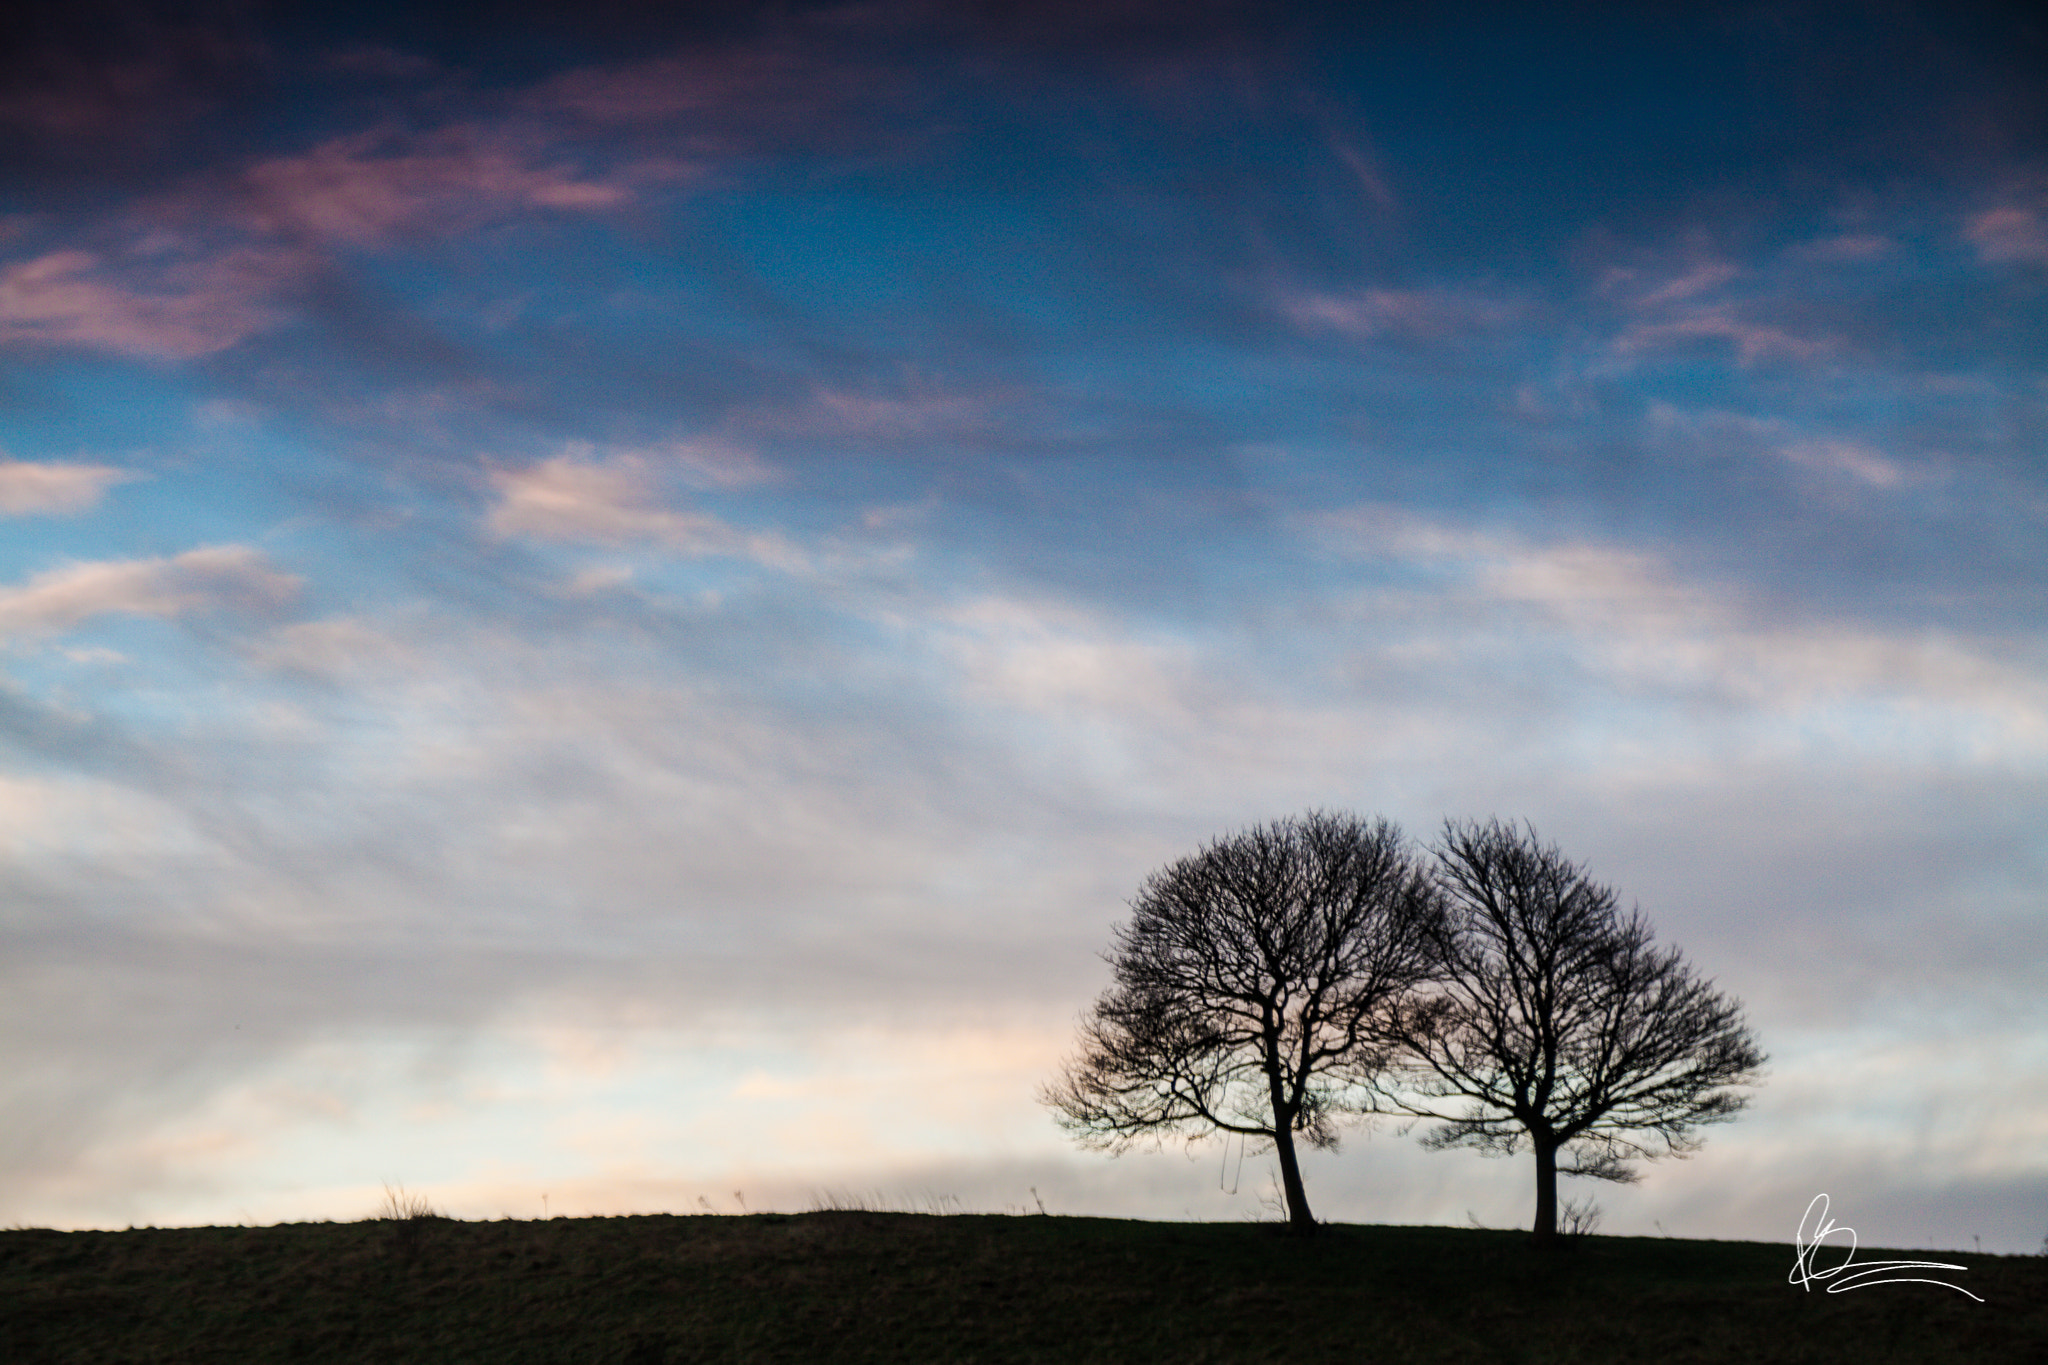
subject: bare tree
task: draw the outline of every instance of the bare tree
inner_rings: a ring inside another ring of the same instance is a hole
[[[1397,1111],[1445,1122],[1423,1139],[1433,1150],[1466,1145],[1493,1156],[1532,1150],[1536,1169],[1535,1239],[1547,1243],[1556,1237],[1558,1173],[1626,1182],[1639,1178],[1627,1162],[1698,1150],[1697,1128],[1733,1118],[1749,1101],[1728,1087],[1756,1084],[1764,1058],[1735,1001],[1698,976],[1676,949],[1658,949],[1641,911],[1619,912],[1617,896],[1525,826],[1447,821],[1434,853],[1446,909],[1432,931],[1438,964],[1435,984],[1403,1002],[1389,1035],[1403,1047],[1405,1087],[1389,1094]],[[1445,1113],[1446,1102],[1467,1101],[1462,1113]]]
[[[1336,1122],[1365,1110],[1366,1082],[1389,1058],[1378,1028],[1394,1002],[1427,975],[1436,895],[1423,862],[1390,822],[1313,811],[1221,839],[1147,878],[1114,936],[1114,984],[1083,1019],[1079,1052],[1041,1096],[1062,1126],[1088,1146],[1116,1151],[1178,1133],[1192,1141],[1216,1132],[1269,1141],[1276,1150],[1290,1226],[1305,1233],[1315,1226],[1303,1189],[1294,1138],[1323,1149],[1337,1145]]]

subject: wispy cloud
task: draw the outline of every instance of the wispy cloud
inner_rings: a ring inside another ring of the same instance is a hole
[[[1279,303],[1281,313],[1297,326],[1309,331],[1332,331],[1364,338],[1390,336],[1423,339],[1436,339],[1498,326],[1510,320],[1516,311],[1511,303],[1474,294],[1435,289],[1409,290],[1370,288],[1342,293],[1308,292],[1284,294]]]
[[[2019,753],[2048,754],[2048,683],[2034,669],[2006,657],[2014,642],[1923,630],[1897,634],[1847,620],[1778,618],[1731,586],[1691,580],[1651,551],[1584,540],[1543,541],[1424,517],[1387,505],[1367,504],[1306,518],[1310,534],[1327,547],[1358,558],[1409,563],[1445,577],[1438,595],[1448,624],[1475,609],[1532,609],[1547,626],[1529,640],[1533,650],[1565,642],[1593,674],[1625,693],[1648,691],[1713,700],[1769,714],[1848,715],[1860,707],[1899,708],[1925,716],[1949,714],[1966,743]],[[1462,618],[1445,630],[1470,630],[1475,622]]]
[[[517,146],[506,134],[457,125],[422,136],[377,130],[330,140],[306,152],[258,163],[244,174],[252,226],[263,232],[301,234],[348,245],[377,245],[403,232],[457,233],[499,215],[537,209],[588,212],[615,209],[631,200],[631,192],[621,185],[588,179],[564,164],[542,161],[542,148]]]
[[[599,125],[664,128],[680,136],[684,154],[728,158],[791,148],[811,150],[877,135],[876,111],[914,98],[918,87],[897,64],[864,61],[829,32],[812,32],[806,40],[767,41],[669,53],[643,61],[594,66],[565,72],[538,86],[526,99],[530,108]]]
[[[164,618],[210,609],[271,611],[294,596],[300,580],[271,567],[260,553],[243,545],[196,548],[173,557],[80,563],[46,571],[13,588],[0,589],[0,639],[22,639],[65,632],[94,617],[119,614]]]
[[[1834,353],[1840,340],[1823,332],[1796,329],[1782,321],[1787,306],[1806,298],[1815,266],[1869,258],[1885,249],[1883,239],[1837,237],[1825,243],[1807,243],[1783,253],[1782,269],[1767,269],[1768,263],[1739,262],[1690,239],[1668,253],[1641,251],[1625,262],[1608,266],[1598,278],[1597,293],[1617,308],[1619,329],[1612,346],[1620,354],[1631,357],[1726,342],[1744,368],[1766,361],[1810,362]]]
[[[1834,483],[1845,481],[1871,489],[1888,491],[1941,481],[1945,472],[1927,459],[1909,459],[1880,449],[1875,443],[1832,433],[1804,430],[1787,420],[1714,410],[1685,410],[1657,401],[1648,408],[1648,433],[1652,443],[1698,457],[1719,458],[1735,457],[1790,466]]]
[[[886,441],[975,434],[989,429],[993,402],[985,396],[949,392],[928,386],[913,386],[906,394],[864,393],[821,387],[801,402],[745,411],[735,417],[736,426],[746,431],[775,436],[833,437],[861,441]]]
[[[1898,250],[1898,243],[1888,236],[1874,233],[1845,233],[1803,243],[1791,249],[1787,254],[1799,260],[1831,264],[1861,263],[1879,260]]]
[[[223,350],[276,323],[281,316],[272,301],[280,285],[298,273],[303,263],[293,252],[241,246],[201,260],[108,262],[95,253],[76,249],[59,250],[0,269],[0,344],[11,342],[83,347],[158,359],[189,359]]]
[[[1350,173],[1368,199],[1381,211],[1391,213],[1400,208],[1400,201],[1388,183],[1381,158],[1370,149],[1359,146],[1348,140],[1332,134],[1327,139],[1332,152]]]
[[[1674,277],[1643,287],[1638,286],[1636,272],[1622,271],[1610,277],[1613,284],[1627,291],[1630,305],[1640,309],[1654,309],[1685,301],[1717,289],[1739,277],[1742,271],[1730,262],[1713,260],[1699,263]]]
[[[1631,356],[1707,341],[1723,341],[1732,345],[1741,364],[1748,366],[1764,360],[1810,361],[1830,353],[1835,347],[1831,339],[1799,336],[1777,326],[1743,319],[1731,308],[1704,309],[1672,320],[1642,323],[1627,328],[1615,342],[1616,351]]]
[[[1972,215],[1966,222],[1964,235],[1985,262],[2048,265],[2048,221],[2038,207],[2027,205],[2004,205]]]
[[[764,462],[751,448],[716,436],[682,438],[608,451],[610,458],[636,461],[648,469],[672,471],[686,483],[700,487],[735,489],[765,485],[779,481],[779,472]],[[578,441],[565,448],[565,457],[588,462],[596,458],[596,446]]]
[[[712,113],[740,104],[784,114],[816,109],[824,92],[815,79],[817,72],[806,72],[792,52],[729,52],[667,55],[638,63],[578,69],[553,78],[535,96],[537,102],[599,122],[638,122]]]
[[[538,213],[588,214],[619,209],[635,197],[624,179],[591,179],[566,162],[542,130],[455,124],[423,135],[380,128],[328,140],[302,153],[264,160],[240,170],[199,176],[100,226],[95,238],[113,247],[97,251],[70,245],[0,267],[0,342],[88,348],[161,360],[188,360],[226,350],[290,317],[289,290],[322,268],[324,253],[332,248],[387,249],[408,237],[456,235],[505,218]],[[650,163],[632,173],[644,178],[668,173]]]
[[[355,617],[334,617],[317,620],[294,622],[276,629],[268,638],[252,646],[251,655],[261,665],[296,676],[327,681],[345,680],[364,674],[406,669],[416,664],[416,656],[408,646]]]
[[[140,477],[132,472],[107,466],[57,462],[36,462],[13,460],[0,455],[0,515],[71,515],[87,511],[97,505],[110,486]]]
[[[1781,453],[1786,460],[1798,466],[1826,473],[1845,475],[1873,488],[1894,489],[1906,484],[1912,473],[1898,462],[1887,457],[1867,444],[1843,439],[1798,440],[1781,448]]]
[[[672,508],[661,489],[655,466],[643,456],[628,453],[595,459],[588,450],[578,450],[518,470],[498,469],[490,477],[498,498],[488,517],[490,530],[500,536],[611,546],[652,544],[690,558],[727,557],[744,559],[782,570],[800,569],[807,560],[800,550],[779,533],[746,531],[705,512]]]
[[[1185,720],[1189,710],[1186,693],[1196,678],[1193,651],[1180,644],[1133,639],[1116,627],[1070,605],[1008,597],[982,597],[948,607],[933,617],[936,649],[957,666],[962,686],[981,700],[1047,714],[1069,713],[1078,706],[1095,715],[1156,722],[1169,715]]]

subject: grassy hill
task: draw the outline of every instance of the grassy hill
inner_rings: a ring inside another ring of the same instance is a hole
[[[1853,1362],[1857,1365],[2048,1361],[2048,1258],[1940,1255],[1970,1267],[1948,1275],[1987,1302],[1927,1284],[1878,1285],[1835,1296],[1789,1284],[1790,1245],[1595,1237],[1543,1256],[1517,1232],[1341,1225],[1302,1241],[1268,1225],[1153,1223],[1065,1217],[947,1216],[841,1211],[804,1214],[466,1222],[424,1217],[359,1223],[61,1233],[41,1230],[0,1231],[0,1359],[20,1365],[56,1362],[625,1362],[1195,1362]],[[1916,1255],[1865,1250],[1859,1261]]]

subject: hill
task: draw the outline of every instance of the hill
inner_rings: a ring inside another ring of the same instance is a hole
[[[430,1218],[256,1227],[0,1233],[0,1358],[23,1365],[51,1362],[603,1362],[668,1365],[684,1362],[1346,1362],[1854,1362],[1858,1365],[2048,1361],[2048,1258],[1941,1254],[1970,1268],[1947,1276],[1987,1301],[1928,1284],[1886,1284],[1833,1295],[1789,1284],[1790,1245],[1589,1236],[1549,1256],[1533,1251],[1522,1233],[1424,1227],[1328,1225],[1317,1238],[1291,1239],[1270,1225],[832,1211],[797,1215],[667,1216],[475,1222]],[[1930,1254],[1863,1250],[1860,1262]]]

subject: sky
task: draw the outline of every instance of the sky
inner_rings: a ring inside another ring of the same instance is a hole
[[[1037,1100],[1110,973],[1101,955],[1145,874],[1234,829],[1318,807],[1385,816],[1425,843],[1447,817],[1523,819],[1606,882],[1744,1007],[1771,1063],[1747,1113],[1631,1187],[1565,1182],[1616,1233],[1786,1241],[1815,1193],[1869,1245],[2033,1252],[2048,1222],[2048,29],[2015,6],[1905,3],[1632,6],[822,3],[649,12],[638,6],[200,3],[12,12],[0,50],[0,981],[0,1224],[80,1228],[364,1218],[396,1184],[461,1217],[802,1209],[824,1200],[1221,1222],[1274,1216],[1270,1158],[1206,1144],[1110,1158],[1074,1148]],[[1385,1122],[1304,1163],[1315,1214],[1342,1222],[1527,1225],[1531,1164],[1431,1151]]]

